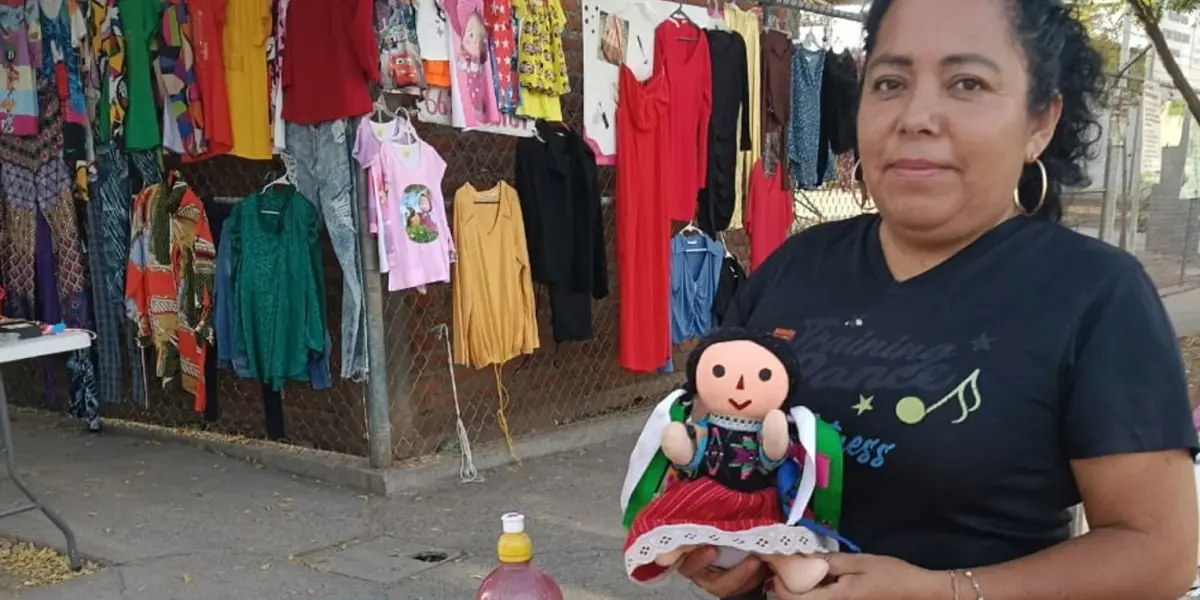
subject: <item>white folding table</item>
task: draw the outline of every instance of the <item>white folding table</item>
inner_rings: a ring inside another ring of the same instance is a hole
[[[33,493],[17,472],[7,400],[2,373],[0,373],[0,437],[3,445],[7,470],[10,479],[28,499],[29,503],[0,512],[0,519],[39,509],[65,536],[68,558],[72,569],[79,570],[82,566],[78,553],[74,533],[64,520]],[[49,355],[65,353],[87,348],[91,345],[90,333],[79,331],[70,331],[62,333],[9,341],[0,337],[0,365]]]

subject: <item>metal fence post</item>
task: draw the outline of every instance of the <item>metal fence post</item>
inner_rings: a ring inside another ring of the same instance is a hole
[[[1186,281],[1186,274],[1188,263],[1188,259],[1190,252],[1192,243],[1192,239],[1191,235],[1195,225],[1196,218],[1194,212],[1197,199],[1192,198],[1188,200],[1188,212],[1184,236],[1183,246],[1181,256],[1179,285],[1183,285]]]
[[[382,288],[377,245],[370,232],[365,200],[368,196],[366,175],[352,158],[355,174],[355,193],[359,210],[360,260],[362,269],[367,341],[368,377],[366,384],[366,415],[368,434],[368,459],[371,468],[386,468],[392,465],[393,455],[387,374],[387,360],[383,338],[384,328]]]

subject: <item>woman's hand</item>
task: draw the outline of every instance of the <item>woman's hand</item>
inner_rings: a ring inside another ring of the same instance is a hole
[[[895,558],[862,554],[832,554],[827,557],[830,567],[828,576],[831,582],[803,594],[789,594],[778,581],[774,587],[776,598],[782,600],[954,600],[950,576],[947,572],[925,570]]]
[[[710,567],[717,558],[719,553],[715,547],[702,547],[688,553],[678,567],[679,574],[691,581],[706,592],[718,598],[731,598],[750,593],[761,587],[769,575],[769,571],[759,558],[751,556],[728,570],[715,570]]]

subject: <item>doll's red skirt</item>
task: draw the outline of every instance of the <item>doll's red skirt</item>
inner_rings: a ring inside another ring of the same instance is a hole
[[[705,476],[695,479],[677,481],[639,512],[631,526],[624,547],[626,568],[631,580],[642,583],[648,583],[664,577],[669,569],[654,562],[660,556],[677,550],[700,546],[729,547],[757,554],[785,554],[823,552],[821,541],[804,527],[788,527],[784,522],[775,488],[770,488],[755,492],[734,491]]]

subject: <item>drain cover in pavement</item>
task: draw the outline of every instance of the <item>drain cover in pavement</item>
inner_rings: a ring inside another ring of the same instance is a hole
[[[416,544],[385,535],[361,540],[354,540],[297,556],[296,561],[319,571],[332,573],[380,584],[394,583],[461,557],[462,553]]]

